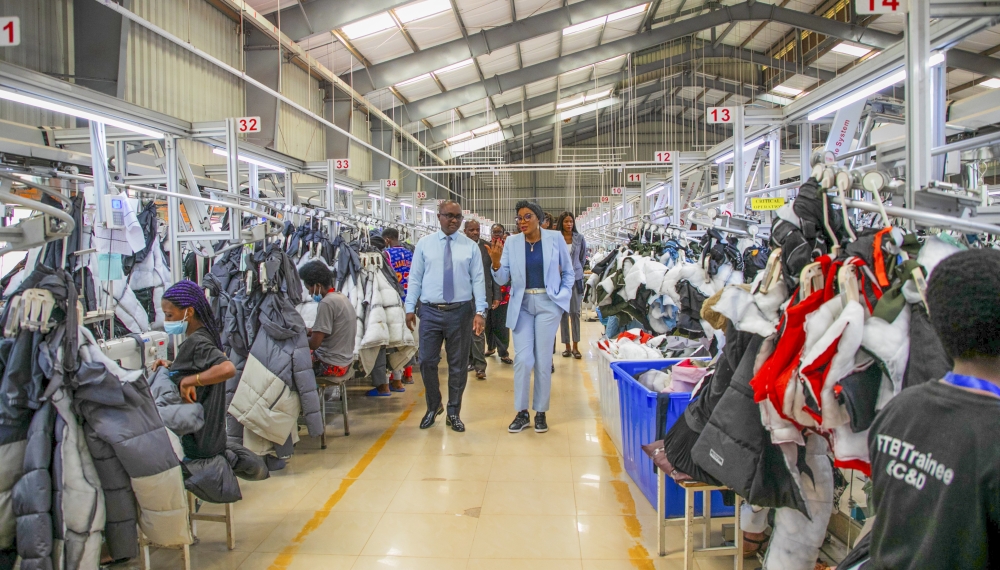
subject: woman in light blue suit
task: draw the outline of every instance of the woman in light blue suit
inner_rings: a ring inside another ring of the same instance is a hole
[[[511,283],[506,326],[512,330],[515,353],[514,368],[515,408],[518,413],[508,430],[512,433],[523,431],[531,424],[528,409],[532,369],[535,379],[532,406],[535,411],[534,430],[540,434],[548,431],[545,415],[549,407],[551,382],[553,347],[557,330],[563,313],[568,310],[575,278],[574,268],[566,243],[558,232],[540,229],[540,221],[545,214],[537,203],[520,201],[515,205],[516,221],[522,233],[510,236],[505,243],[496,242],[489,247],[494,279],[501,285]]]

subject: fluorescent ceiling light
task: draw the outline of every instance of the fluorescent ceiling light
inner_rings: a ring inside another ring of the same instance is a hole
[[[630,16],[642,13],[646,10],[647,4],[642,4],[637,6],[617,12],[611,14],[607,16],[607,21],[610,22],[629,17]]]
[[[374,16],[365,19],[342,27],[341,29],[348,39],[352,40],[360,38],[388,29],[395,27],[395,22],[387,12],[383,12]]]
[[[780,85],[773,88],[773,91],[779,93],[792,96],[797,96],[802,93],[802,89],[797,89],[790,87]]]
[[[477,136],[491,132],[500,129],[500,123],[495,122],[479,128],[473,130],[472,133]]]
[[[808,115],[807,120],[814,121],[862,99],[866,99],[871,95],[896,84],[906,79],[906,70],[904,69],[890,75],[879,81],[872,83],[865,87],[849,94],[824,106]],[[945,58],[944,54],[939,52],[932,55],[928,61],[928,67],[932,67],[940,64],[944,62]]]
[[[981,86],[987,87],[993,89],[1000,88],[1000,79],[995,78],[991,78],[979,84]]]
[[[606,15],[601,17],[590,20],[568,27],[563,30],[563,35],[569,35],[587,30],[596,27],[604,25],[607,19]]]
[[[119,120],[98,115],[90,112],[77,109],[46,100],[22,94],[4,89],[0,89],[0,99],[4,99],[88,120],[98,122],[147,136],[151,138],[160,139],[164,138],[164,133]]]
[[[588,95],[585,97],[585,101],[588,102],[603,98],[611,94],[612,90],[608,88],[607,90],[600,92]]]
[[[335,188],[344,192],[349,193],[353,193],[354,191],[352,188],[337,184],[335,184]]]
[[[413,206],[411,204],[404,202],[401,201],[400,204],[401,207],[405,207],[412,208]]]
[[[746,153],[752,151],[761,145],[765,142],[765,138],[758,138],[756,140],[746,144],[743,149],[743,152]],[[717,164],[725,162],[734,159],[734,153],[735,152],[731,151],[714,160],[714,162]]]
[[[250,157],[243,155],[238,155],[238,160],[251,164],[258,165],[256,166],[277,172],[284,173],[286,172],[285,168],[275,165]],[[229,156],[225,149],[218,148],[213,148],[213,154],[220,156],[227,157]]]
[[[831,51],[856,57],[862,57],[873,51],[869,48],[844,43],[840,43],[833,47]]]
[[[435,212],[429,209],[425,208],[423,210],[424,213],[432,214],[432,216]]]
[[[504,140],[504,135],[502,131],[498,130],[480,137],[469,140],[450,147],[453,156],[457,157],[492,145],[500,142]]]
[[[625,55],[620,55],[597,63],[597,64],[594,65],[601,65],[613,62],[614,61],[622,59],[626,57]]]
[[[470,58],[465,60],[445,67],[437,70],[432,73],[437,75],[460,69],[468,66],[473,64],[473,60],[474,59]]]
[[[451,144],[456,143],[473,138],[472,131],[466,132],[451,137],[446,139],[446,143]]]
[[[378,199],[382,199],[381,196],[371,193],[367,195],[371,198]],[[389,198],[387,196],[384,201],[391,202],[393,201]]]
[[[616,100],[612,98],[578,107],[560,112],[560,120],[564,120],[592,111],[612,105]]]
[[[427,0],[411,4],[395,9],[394,12],[402,23],[406,23],[427,17],[449,10],[451,7],[449,0]]]
[[[432,76],[428,73],[426,73],[410,79],[402,82],[395,85],[396,87],[400,87],[412,84],[421,81],[425,79],[428,79]]]
[[[572,107],[583,103],[587,100],[585,96],[581,96],[574,99],[571,99],[558,104],[557,105],[557,109],[562,109]]]

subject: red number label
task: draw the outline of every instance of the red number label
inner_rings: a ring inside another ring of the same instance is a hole
[[[335,159],[335,170],[342,170],[349,169],[350,167],[349,159]]]
[[[631,182],[641,182],[642,180],[642,174],[640,173],[632,173],[628,175],[628,181]]]
[[[388,188],[398,187],[398,181],[395,179],[388,179],[385,181],[385,186]]]
[[[882,0],[882,5],[889,8],[893,11],[897,11],[899,4],[898,0]]]
[[[260,131],[260,122],[258,117],[243,117],[237,119],[237,131],[240,133],[252,133]]]
[[[14,22],[10,21],[2,27],[3,31],[7,32],[7,43],[13,44],[15,39],[15,33]]]
[[[258,122],[256,118],[252,118],[251,120],[250,118],[250,130],[254,131],[258,130]]]

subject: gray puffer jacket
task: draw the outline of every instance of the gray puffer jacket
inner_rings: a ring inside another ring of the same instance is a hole
[[[181,397],[178,386],[170,379],[168,369],[160,366],[149,379],[150,391],[160,416],[165,426],[179,436],[194,433],[203,427],[205,422],[204,409],[200,403],[185,403]]]

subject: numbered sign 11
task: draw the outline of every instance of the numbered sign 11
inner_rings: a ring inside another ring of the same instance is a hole
[[[236,124],[237,132],[241,134],[246,133],[256,133],[261,131],[261,124],[260,117],[241,117],[236,119],[235,118]]]
[[[427,193],[424,191],[418,191],[415,193],[417,201],[418,200],[425,200],[427,197]]]
[[[350,160],[346,158],[341,159],[334,159],[334,166],[335,170],[346,170],[350,168]]]
[[[857,14],[876,14],[899,13],[907,13],[907,0],[855,0],[855,6]]]
[[[603,203],[609,203],[611,199],[610,196],[601,196],[600,198],[600,202]]]
[[[398,180],[396,179],[387,179],[383,180],[384,187],[387,189],[397,188],[398,186]]]
[[[721,123],[726,124],[733,123],[736,117],[737,109],[736,107],[711,107],[706,110],[705,117],[706,123],[711,124],[716,124]]]
[[[668,163],[672,161],[675,155],[675,151],[656,151],[655,154],[655,162],[664,163]]]
[[[11,47],[19,45],[21,41],[20,32],[19,17],[14,16],[10,17],[0,17],[0,47]]]
[[[641,183],[643,179],[643,173],[631,173],[627,175],[627,181],[630,182]]]
[[[625,190],[624,187],[614,187],[612,188],[611,189],[611,194],[614,195],[623,195]]]

